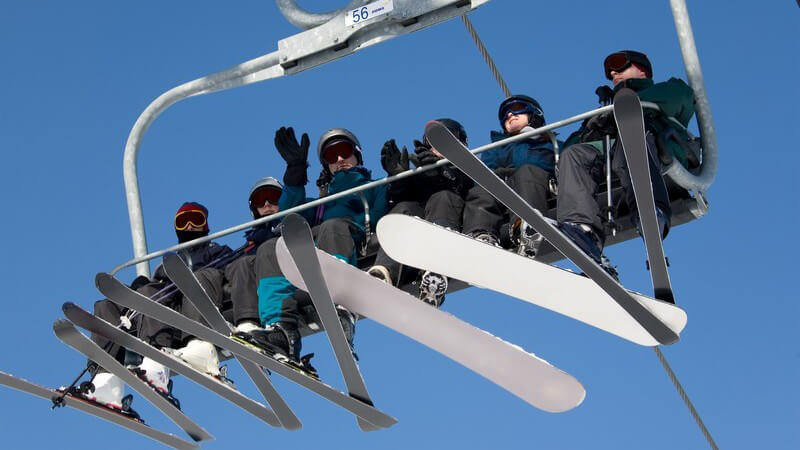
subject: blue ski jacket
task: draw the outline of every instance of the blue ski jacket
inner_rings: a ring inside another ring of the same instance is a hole
[[[363,240],[365,227],[365,210],[360,194],[353,194],[321,205],[314,209],[306,210],[301,213],[312,227],[320,224],[326,220],[334,218],[349,218],[361,232],[360,236],[354,236],[358,242]],[[328,187],[328,196],[368,183],[372,180],[370,171],[362,166],[336,172],[332,177]],[[369,207],[370,220],[373,227],[382,216],[388,212],[387,191],[387,185],[382,185],[362,193],[366,199]],[[279,200],[280,210],[284,210],[307,203],[316,199],[306,197],[305,186],[292,186],[286,185]]]
[[[518,168],[526,164],[534,165],[539,167],[552,173],[554,170],[554,149],[552,144],[549,139],[541,136],[534,137],[515,142],[481,153],[480,158],[490,169],[507,168]],[[490,131],[490,137],[493,143],[509,137],[506,133],[496,131]]]

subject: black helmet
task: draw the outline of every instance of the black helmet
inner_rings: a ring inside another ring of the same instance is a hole
[[[614,52],[606,57],[603,64],[606,78],[612,81],[611,71],[620,72],[628,68],[632,64],[636,64],[642,68],[648,78],[652,78],[653,74],[652,65],[647,56],[643,53],[631,50],[620,50],[622,51]]]
[[[501,129],[505,131],[504,123],[508,112],[508,107],[515,103],[522,103],[528,106],[529,111],[525,112],[529,115],[529,125],[537,129],[546,123],[542,108],[536,100],[526,95],[512,95],[504,100],[500,105],[498,109],[498,117],[501,127]]]
[[[347,140],[354,144],[354,148],[358,163],[358,165],[363,165],[363,160],[360,143],[354,134],[348,130],[343,128],[334,128],[323,133],[318,142],[317,151],[318,158],[325,172],[329,172],[328,165],[322,158],[322,152],[326,145],[334,141]]]
[[[252,187],[249,194],[248,199],[248,204],[250,209],[255,219],[260,217],[257,210],[258,207],[263,206],[264,202],[260,205],[253,205],[253,195],[258,191],[263,188],[270,188],[282,192],[283,188],[282,184],[276,179],[272,177],[264,177],[256,182]]]
[[[467,139],[467,134],[465,129],[458,121],[448,118],[442,118],[434,120],[444,125],[458,140],[466,146],[468,146]],[[425,136],[423,136],[422,142],[427,142]]]

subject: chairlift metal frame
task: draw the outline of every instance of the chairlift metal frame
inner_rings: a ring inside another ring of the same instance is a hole
[[[346,7],[327,13],[311,13],[299,7],[294,0],[275,0],[280,10],[288,22],[307,30],[279,41],[278,50],[217,73],[191,81],[166,91],[153,101],[141,114],[133,126],[126,143],[123,160],[123,172],[134,254],[134,259],[117,266],[112,273],[135,264],[137,275],[151,276],[148,261],[164,254],[211,240],[330,201],[441,166],[448,161],[415,169],[256,220],[244,223],[187,243],[148,253],[137,171],[138,152],[143,135],[155,119],[170,106],[186,98],[243,86],[301,72],[351,54],[362,49],[398,36],[411,33],[472,11],[491,0],[391,0],[392,11],[374,18],[347,25],[345,18],[347,14],[375,3],[363,0],[351,1]],[[695,94],[697,119],[703,147],[702,165],[697,172],[688,171],[676,159],[665,171],[665,175],[691,193],[696,203],[689,207],[695,218],[704,215],[708,206],[705,194],[716,176],[717,152],[715,131],[685,0],[669,0],[689,83]],[[611,110],[611,105],[583,113],[508,139],[473,149],[477,153],[514,141],[541,134]],[[650,108],[658,106],[642,104]]]

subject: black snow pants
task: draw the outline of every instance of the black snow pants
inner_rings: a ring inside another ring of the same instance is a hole
[[[559,170],[557,208],[557,220],[591,225],[601,238],[605,236],[604,223],[605,219],[596,198],[599,185],[603,182],[604,176],[605,159],[603,154],[590,144],[576,144],[568,147],[561,153],[558,166]],[[646,137],[651,183],[656,207],[661,209],[667,219],[666,235],[669,229],[669,221],[671,210],[667,189],[661,173],[660,162],[656,154],[656,145],[652,134],[648,133]],[[633,215],[638,214],[634,193],[625,157],[619,140],[611,148],[611,171],[619,179],[623,189],[623,201]]]
[[[499,239],[501,235],[500,228],[504,221],[507,209],[488,192],[477,184],[468,191],[463,216],[463,234],[472,235],[483,232],[489,232]],[[519,167],[511,175],[506,178],[506,183],[530,205],[546,215],[548,210],[547,201],[550,173],[537,166],[527,164]],[[514,222],[517,217],[510,217],[510,223]]]
[[[296,328],[301,320],[301,309],[312,303],[309,295],[305,292],[294,288],[283,275],[279,266],[276,253],[277,238],[264,243],[258,248],[254,267],[258,283],[257,289],[259,313],[263,326],[279,322],[289,327]],[[312,234],[318,248],[330,254],[344,259],[354,264],[356,256],[356,249],[363,239],[363,234],[353,222],[345,218],[332,218],[312,228]]]

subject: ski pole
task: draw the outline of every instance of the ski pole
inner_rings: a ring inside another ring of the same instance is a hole
[[[604,137],[604,148],[606,155],[606,172],[607,194],[608,219],[612,234],[615,237],[617,229],[612,212],[612,196],[611,173],[611,156],[610,135],[606,134]]]

